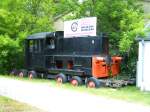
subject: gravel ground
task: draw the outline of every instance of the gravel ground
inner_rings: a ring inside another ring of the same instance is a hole
[[[21,102],[27,103],[33,106],[35,106],[45,111],[50,112],[150,112],[150,107],[132,103],[122,101],[118,100],[114,100],[102,97],[91,95],[84,93],[77,92],[60,88],[56,88],[52,87],[49,85],[38,83],[25,82],[17,80],[10,79],[4,78],[0,78],[0,95],[6,96],[13,99],[17,100]]]

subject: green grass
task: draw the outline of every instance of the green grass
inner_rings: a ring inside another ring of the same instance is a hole
[[[6,97],[0,96],[0,112],[45,112],[41,110],[36,108],[23,103],[18,102],[10,99]]]
[[[79,87],[73,87],[69,84],[65,84],[64,86],[63,84],[63,88],[68,88],[72,90],[75,90],[88,93],[95,95],[102,96],[109,98],[123,100],[130,102],[138,103],[146,105],[150,105],[150,92],[142,92],[134,86],[128,86],[118,89],[107,88],[101,87],[103,88],[94,89],[86,88],[85,86]]]
[[[134,86],[128,86],[117,89],[107,88],[102,88],[104,87],[96,89],[86,88],[85,85],[78,87],[74,87],[70,84],[68,83],[61,85],[55,84],[57,83],[53,80],[41,79],[34,79],[30,80],[27,78],[22,78],[10,76],[0,76],[0,77],[4,77],[18,80],[26,81],[34,83],[39,83],[49,85],[52,87],[56,87],[62,89],[66,89],[76,91],[78,91],[91,94],[95,95],[102,96],[109,98],[123,100],[130,102],[138,103],[146,105],[150,105],[150,92],[142,92],[137,88]]]

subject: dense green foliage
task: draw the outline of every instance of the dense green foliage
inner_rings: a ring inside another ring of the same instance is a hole
[[[0,38],[0,65],[1,67],[0,72],[2,72],[7,71],[9,67],[13,67],[14,66],[16,67],[21,66],[20,61],[18,61],[20,57],[22,54],[17,41],[13,41],[8,35],[1,35]],[[13,59],[13,62],[11,62],[11,59]]]
[[[37,32],[48,31],[52,31],[52,25],[53,21],[52,18],[54,14],[53,8],[53,4],[52,0],[6,0],[2,0],[0,3],[0,72],[5,72],[11,70],[15,68],[21,68],[24,64],[23,65],[24,55],[24,40],[27,36],[28,35]]]
[[[62,1],[56,0],[1,0],[0,5],[0,39],[1,37],[0,46],[0,66],[1,70],[0,72],[4,71],[8,71],[14,68],[18,67],[23,64],[24,55],[23,53],[24,44],[24,40],[28,35],[37,32],[53,31],[53,23],[57,17],[67,15],[63,18],[71,19],[74,18],[78,18],[90,16],[96,16],[98,22],[97,26],[98,30],[97,32],[105,32],[109,33],[110,39],[110,48],[111,54],[118,54],[118,51],[124,52],[128,52],[128,56],[130,53],[131,60],[134,55],[135,58],[135,49],[130,49],[135,47],[134,40],[137,35],[143,35],[143,24],[144,26],[143,17],[143,13],[141,8],[139,4],[137,4],[137,0],[83,0],[82,4],[75,0],[60,0]]]
[[[135,74],[136,65],[137,51],[137,43],[135,40],[136,37],[140,35],[141,36],[145,35],[144,34],[144,29],[143,31],[144,25],[144,15],[143,11],[142,6],[138,1],[139,0],[84,0],[84,2],[79,6],[81,7],[76,7],[76,10],[72,12],[72,16],[71,18],[69,14],[69,19],[76,18],[78,18],[90,16],[96,16],[97,18],[97,32],[106,32],[109,34],[110,42],[110,54],[113,55],[119,54],[123,55],[129,59],[125,59],[125,62],[123,66],[125,72],[128,72],[132,74]]]
[[[119,47],[121,52],[122,50],[123,52],[128,50],[134,41],[135,37],[138,35],[143,35],[143,29],[144,25],[143,12],[142,7],[138,4],[137,0],[84,0],[83,4],[80,5],[73,13],[72,19],[73,18],[78,18],[90,16],[96,16],[98,20],[96,21],[98,22],[97,24],[98,32],[106,32],[110,34],[111,44],[112,46],[113,44],[113,48]]]

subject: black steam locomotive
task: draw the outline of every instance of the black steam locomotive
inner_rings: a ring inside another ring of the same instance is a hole
[[[86,37],[78,37],[64,38],[63,33],[63,31],[58,31],[54,32],[46,32],[38,33],[28,36],[25,42],[25,52],[26,72],[25,72],[21,70],[18,74],[20,76],[25,76],[26,74],[31,78],[35,77],[50,78],[54,78],[59,83],[64,83],[68,81],[73,85],[80,85],[84,83],[89,87],[99,87],[101,82],[97,79],[107,78],[111,76],[114,76],[118,74],[120,70],[120,65],[121,57],[116,56],[110,57],[109,54],[109,43],[107,35],[103,33],[101,33],[97,36],[91,37],[92,36]]]

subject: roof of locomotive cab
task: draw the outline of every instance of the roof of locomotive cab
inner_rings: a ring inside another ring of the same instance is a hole
[[[42,32],[33,34],[28,36],[27,38],[28,40],[41,39],[52,37],[55,38],[56,37],[63,38],[64,32],[65,31],[57,31],[55,32]],[[101,33],[103,32],[99,33],[99,35],[95,36],[92,37],[108,37],[106,33]],[[88,36],[86,37],[90,37],[92,36]],[[71,37],[69,38],[73,38],[75,37]],[[80,36],[83,37],[85,36]],[[65,38],[65,37],[64,36],[64,38]],[[77,36],[77,38],[78,38],[78,37]]]
[[[28,36],[27,39],[31,40],[34,39],[43,39],[47,37],[57,37],[61,36],[62,38],[63,34],[63,31],[58,31],[54,32],[42,32],[33,34]]]

